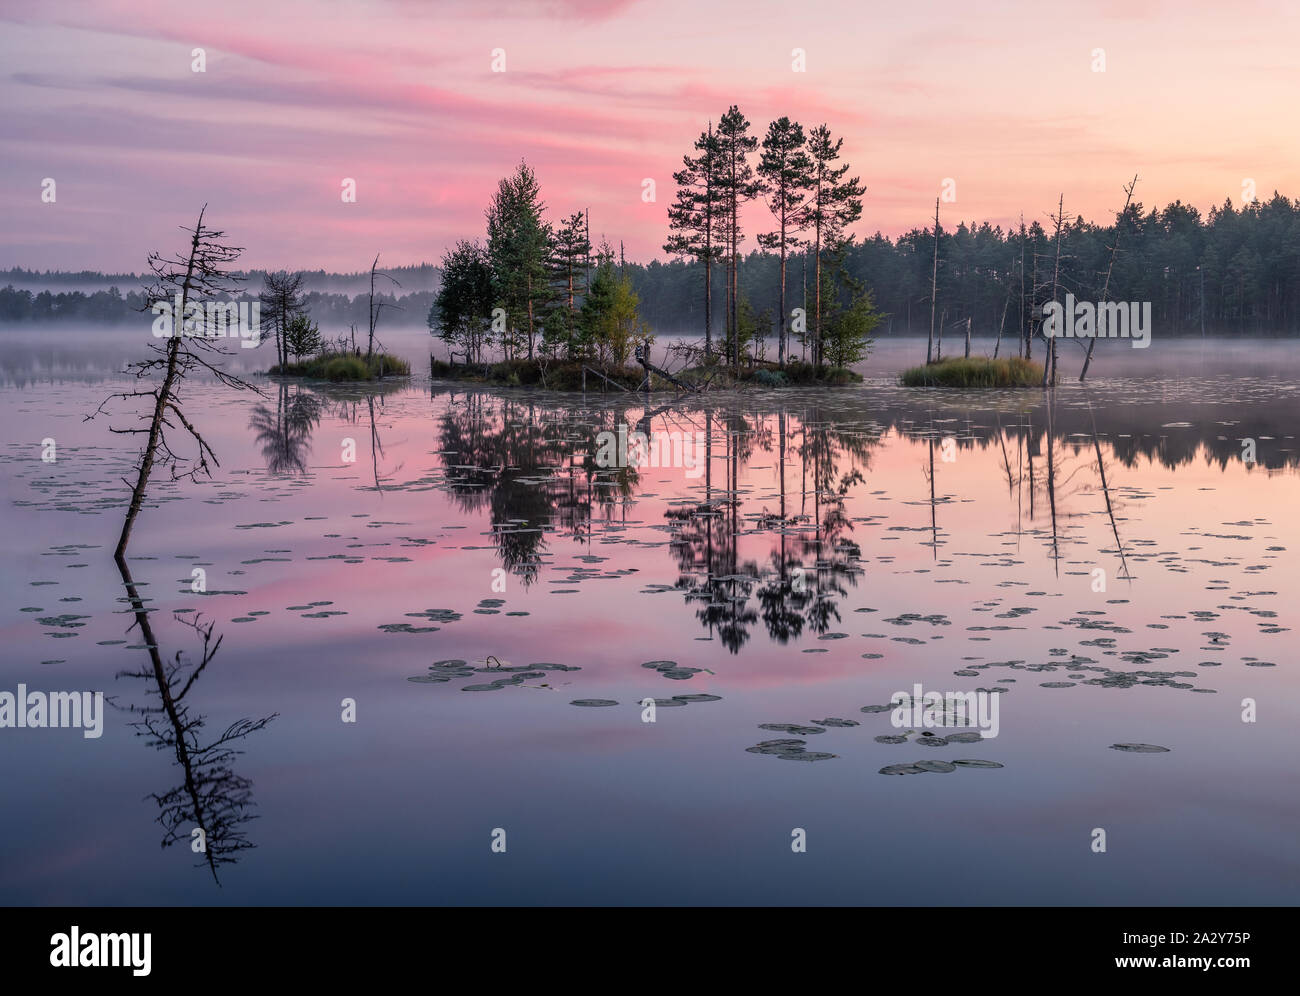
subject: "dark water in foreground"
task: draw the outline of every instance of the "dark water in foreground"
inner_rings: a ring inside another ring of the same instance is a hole
[[[157,650],[159,673],[111,554],[124,507],[131,441],[82,418],[124,382],[68,342],[12,342],[0,389],[4,534],[1,689],[98,690],[115,699],[98,740],[74,730],[0,729],[0,901],[7,903],[440,903],[1291,904],[1300,896],[1296,738],[1300,697],[1295,667],[1297,346],[1179,342],[1100,361],[1090,389],[961,395],[891,387],[891,371],[916,359],[912,345],[883,347],[862,387],[685,400],[466,390],[419,381],[375,391],[264,383],[262,399],[196,383],[188,405],[222,461],[211,483],[159,482],[137,528],[128,568]],[[997,736],[937,743],[870,710],[917,683],[932,691],[999,690]],[[622,422],[702,440],[698,465],[605,470],[594,465],[599,433]],[[160,742],[132,727],[181,652],[173,695],[195,670],[208,623],[218,646],[182,699],[189,749],[178,752],[172,722],[155,717]],[[196,800],[205,817],[219,883],[190,847]],[[935,765],[890,777],[881,768],[963,760],[1001,765]],[[793,829],[807,831],[807,853],[791,852]],[[641,722],[643,698],[657,699],[655,723]],[[56,440],[57,463],[40,460],[44,438]],[[1166,752],[1117,751],[1115,744],[1161,745]],[[200,751],[229,732],[228,754]],[[494,828],[505,829],[506,853],[491,851]],[[1095,828],[1106,830],[1106,853],[1091,850]],[[1244,463],[1242,439],[1255,440],[1256,463]]]

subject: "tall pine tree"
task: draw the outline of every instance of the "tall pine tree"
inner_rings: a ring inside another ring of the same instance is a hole
[[[813,182],[813,164],[805,148],[805,137],[802,126],[786,117],[771,123],[762,144],[758,173],[768,205],[778,224],[777,231],[758,235],[758,243],[765,249],[778,251],[780,263],[778,355],[780,367],[785,365],[787,320],[786,297],[786,274],[788,249],[801,244],[797,234],[803,229],[799,222]]]
[[[739,368],[738,304],[739,300],[739,245],[743,238],[739,221],[741,207],[760,193],[761,187],[748,156],[758,147],[758,139],[748,134],[750,124],[735,104],[720,119],[717,135],[721,160],[720,194],[723,202],[723,232],[727,248],[728,274],[727,317],[734,370]]]
[[[670,234],[663,250],[671,255],[693,259],[702,265],[704,278],[705,356],[712,354],[712,268],[714,261],[722,256],[719,221],[723,206],[720,196],[721,155],[719,142],[710,122],[708,130],[702,133],[695,143],[696,156],[683,156],[683,169],[673,174],[677,189],[675,199],[668,212]]]
[[[828,127],[824,124],[812,129],[807,139],[807,151],[812,163],[812,185],[807,204],[799,214],[804,226],[813,230],[814,275],[813,280],[815,291],[813,334],[813,364],[822,365],[822,327],[821,280],[822,250],[825,245],[839,243],[846,227],[861,218],[864,189],[858,177],[845,180],[850,164],[834,165],[839,158],[843,139],[832,140]]]

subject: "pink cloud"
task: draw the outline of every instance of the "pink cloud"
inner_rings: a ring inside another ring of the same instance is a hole
[[[219,10],[182,10],[155,0],[107,0],[92,7],[53,1],[9,18],[0,48],[11,71],[0,80],[0,168],[7,235],[0,265],[134,268],[205,200],[247,232],[248,263],[355,268],[354,257],[381,248],[391,260],[435,260],[455,238],[481,236],[483,208],[497,181],[523,157],[535,166],[555,216],[591,206],[594,230],[624,242],[633,260],[661,256],[673,171],[705,125],[737,102],[759,135],[780,114],[843,134],[845,158],[869,188],[860,235],[923,226],[941,181],[955,178],[959,195],[952,217],[1002,223],[1042,217],[1063,190],[1072,210],[1102,221],[1118,206],[1118,185],[1138,170],[1148,205],[1180,198],[1204,208],[1240,194],[1242,177],[1293,193],[1300,185],[1298,138],[1275,127],[1286,99],[1261,66],[1291,66],[1286,40],[1297,14],[1277,13],[1276,31],[1246,40],[1226,29],[1236,15],[1182,6],[1172,22],[1164,4],[1124,5],[1069,17],[1018,1],[984,11],[955,3],[874,18],[852,2],[828,2],[814,19],[775,2],[713,7],[680,0],[641,4],[615,0],[426,4],[376,1],[321,15],[317,6],[286,0],[233,0]],[[60,179],[59,205],[41,204],[35,193],[45,175]],[[362,196],[351,206],[337,198],[342,177],[356,178]],[[1090,51],[1100,45],[1109,53],[1106,74],[1090,72]],[[747,218],[750,235],[770,225],[760,204]],[[190,72],[190,49],[207,51],[207,73]],[[795,47],[807,52],[807,73],[790,70]],[[640,200],[645,177],[658,183],[656,203]],[[508,72],[491,72],[491,52],[507,53]]]

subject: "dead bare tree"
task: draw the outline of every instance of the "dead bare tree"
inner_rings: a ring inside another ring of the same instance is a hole
[[[369,331],[368,347],[366,357],[368,365],[373,355],[375,335],[380,311],[384,306],[397,307],[381,301],[377,306],[374,302],[376,277],[384,277],[390,281],[396,286],[401,287],[400,283],[388,273],[377,270],[379,254],[377,254],[371,268],[370,275],[370,285],[368,305]]]
[[[1111,248],[1111,253],[1100,299],[1098,303],[1100,317],[1100,305],[1105,303],[1108,299],[1108,288],[1116,256],[1123,221],[1127,216],[1128,208],[1139,177],[1136,173],[1131,183],[1125,186],[1126,198],[1124,207],[1118,215],[1115,234],[1115,241]],[[1091,361],[1096,341],[1102,329],[1096,328],[1089,344],[1085,360],[1079,378],[1081,383],[1085,380]]]
[[[1004,301],[1004,307],[999,326],[993,357],[997,360],[1000,348],[1000,343],[1003,333],[1007,311],[1009,307],[1009,303],[1012,292],[1012,286],[1008,280],[1008,288],[1006,297]]]
[[[931,363],[935,332],[935,309],[937,297],[937,271],[939,240],[939,200],[937,196],[936,201],[934,235],[935,240],[932,277],[931,312],[930,333],[927,348],[927,364]]]
[[[1066,223],[1063,207],[1063,192],[1058,203],[1058,212],[1052,219],[1055,223],[1055,257],[1051,295],[1049,299],[1055,303],[1060,283],[1061,239],[1062,230]],[[1042,385],[1044,388],[1056,385],[1056,363],[1057,355],[1056,340],[1061,330],[1057,328],[1058,335],[1049,336],[1046,345],[1047,354],[1044,361],[1044,373]]]
[[[252,385],[222,369],[218,362],[204,354],[226,356],[221,340],[204,335],[205,330],[191,324],[190,309],[201,312],[205,302],[235,295],[239,279],[227,268],[244,250],[224,244],[225,233],[204,226],[205,205],[192,229],[184,228],[190,235],[189,253],[171,258],[153,252],[148,259],[156,283],[146,291],[146,308],[162,317],[176,303],[166,344],[150,343],[153,357],[127,365],[139,383],[161,377],[156,386],[111,394],[87,420],[104,413],[111,400],[152,399],[152,408],[139,416],[148,427],[109,430],[116,433],[146,435],[146,442],[136,465],[136,479],[115,553],[117,559],[122,560],[156,463],[160,463],[171,472],[172,481],[211,474],[210,464],[220,466],[215,454],[183,411],[179,390],[184,379],[195,370],[205,370],[226,386],[263,393]],[[175,453],[166,434],[179,423],[198,450],[189,460]]]

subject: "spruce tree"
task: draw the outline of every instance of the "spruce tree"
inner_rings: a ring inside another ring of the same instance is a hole
[[[586,234],[586,217],[580,210],[563,221],[551,237],[549,269],[553,298],[544,323],[544,340],[552,351],[563,347],[566,356],[572,359],[577,334],[578,316],[578,300],[586,295],[586,261],[592,249]]]
[[[499,304],[506,312],[508,333],[505,339],[506,358],[512,358],[514,350],[526,344],[528,358],[532,358],[538,319],[544,304],[550,296],[547,274],[550,240],[549,227],[542,218],[545,206],[540,197],[539,185],[531,168],[521,161],[514,174],[501,180],[487,211],[488,242],[487,253],[493,271]]]

